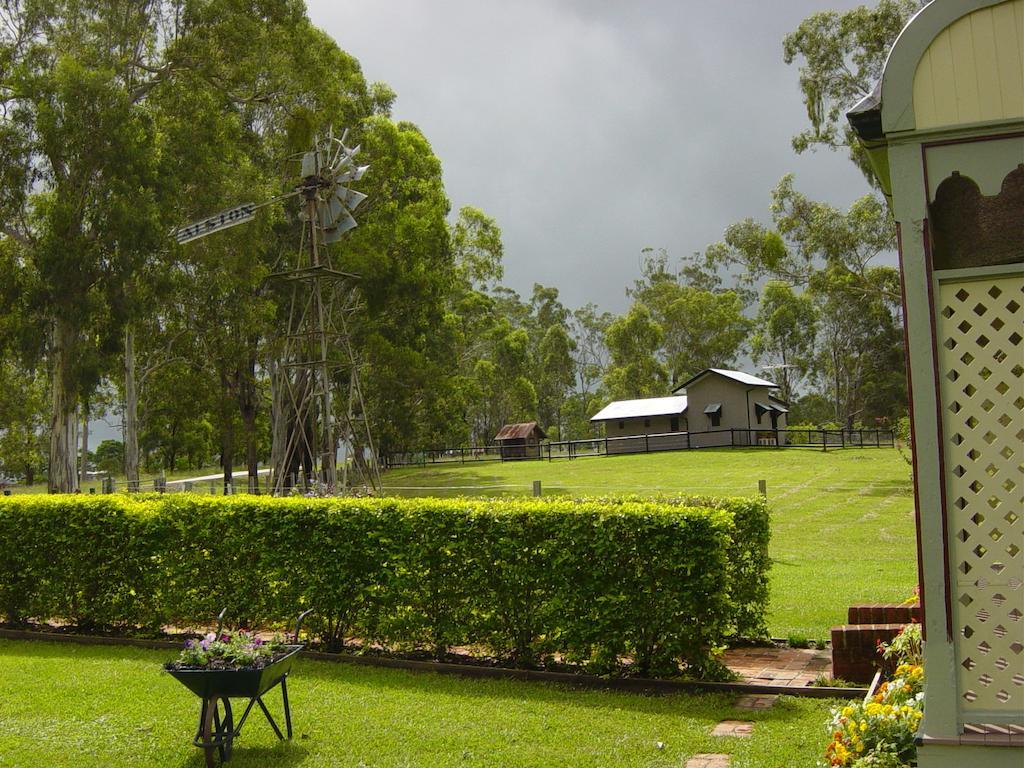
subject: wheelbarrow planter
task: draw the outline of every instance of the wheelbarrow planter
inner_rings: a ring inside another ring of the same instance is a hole
[[[230,759],[233,745],[254,706],[258,706],[279,739],[292,739],[293,733],[287,686],[287,677],[297,656],[306,646],[297,642],[302,620],[309,611],[298,618],[294,642],[279,649],[270,662],[260,667],[228,669],[179,668],[166,667],[166,671],[202,699],[197,731],[192,743],[204,750],[207,768],[213,768]],[[280,685],[286,729],[283,734],[263,700],[264,695]],[[235,724],[231,702],[232,698],[249,700],[241,717]]]

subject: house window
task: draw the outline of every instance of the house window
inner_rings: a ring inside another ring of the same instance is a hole
[[[670,421],[670,432],[679,432],[679,417],[672,417]]]
[[[620,431],[624,430],[625,426],[624,421],[617,421],[617,426]]]
[[[704,409],[704,413],[708,416],[711,428],[721,427],[721,414],[722,408],[721,403],[711,403]]]
[[[756,418],[758,424],[761,424],[765,413],[771,414],[773,411],[772,406],[760,403],[755,403],[754,409]]]
[[[644,421],[644,426],[645,428],[649,428],[651,426],[651,422],[650,418],[645,418]]]

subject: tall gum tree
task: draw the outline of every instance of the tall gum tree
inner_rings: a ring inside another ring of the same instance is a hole
[[[123,285],[144,254],[154,248],[162,234],[154,190],[158,184],[154,126],[145,99],[164,74],[159,48],[155,9],[164,7],[159,2],[128,7],[114,2],[56,2],[43,4],[16,2],[5,5],[0,30],[0,102],[4,117],[0,131],[0,158],[3,207],[0,225],[4,236],[18,241],[36,278],[27,308],[46,330],[42,343],[48,362],[51,403],[48,486],[52,493],[77,489],[76,430],[79,395],[95,387],[99,379],[89,359],[111,352],[124,320]]]

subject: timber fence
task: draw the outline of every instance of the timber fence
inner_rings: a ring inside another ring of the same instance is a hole
[[[895,435],[892,429],[828,429],[800,428],[773,430],[760,430],[735,428],[696,432],[674,432],[547,442],[531,445],[503,446],[499,445],[469,446],[383,453],[380,466],[387,468],[441,464],[471,464],[476,462],[575,459],[584,457],[693,450],[708,448],[798,448],[823,450],[850,448],[879,448],[895,446]]]

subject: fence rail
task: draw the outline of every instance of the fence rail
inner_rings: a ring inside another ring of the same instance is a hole
[[[872,429],[848,430],[795,428],[776,430],[726,429],[698,432],[674,432],[565,441],[551,441],[530,445],[503,446],[499,445],[469,446],[386,453],[381,456],[383,468],[440,464],[467,464],[491,461],[547,460],[569,459],[596,456],[693,450],[705,448],[812,448],[826,451],[833,448],[895,447],[895,435],[892,429]]]

